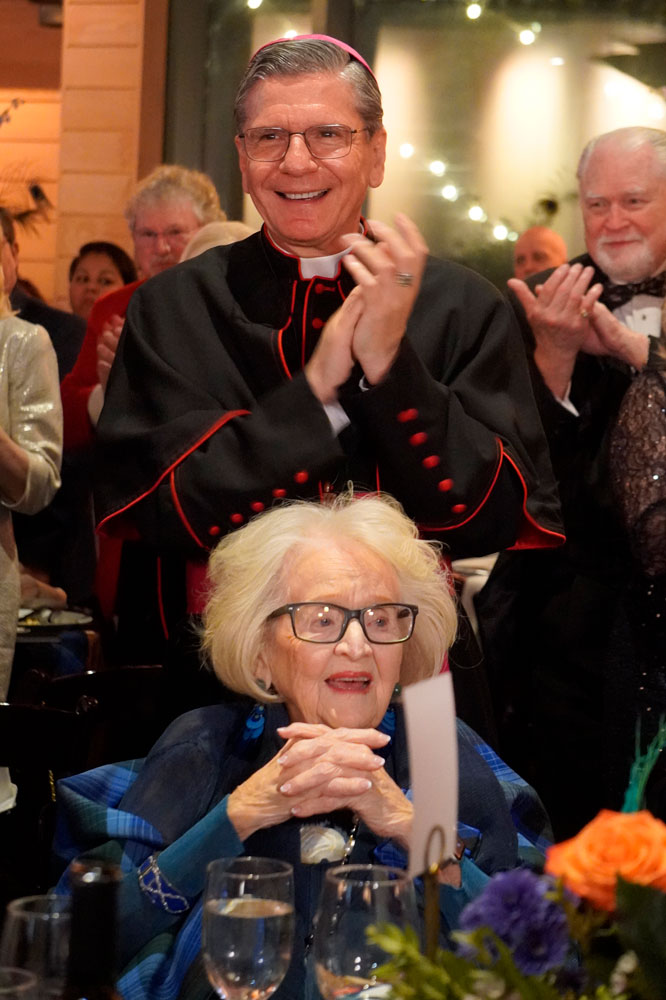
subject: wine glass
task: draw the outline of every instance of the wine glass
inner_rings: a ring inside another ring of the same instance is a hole
[[[418,927],[419,920],[413,883],[404,870],[371,864],[365,865],[341,865],[326,871],[315,921],[313,952],[316,978],[321,994],[326,1000],[359,994],[366,996],[381,996],[388,992],[388,986],[377,979],[376,969],[391,958],[382,948],[368,940],[366,930],[371,925],[390,923],[401,928]]]
[[[0,966],[0,1000],[38,1000],[37,979],[34,974],[24,969]]]
[[[208,978],[218,995],[225,1000],[261,1000],[271,995],[283,980],[291,959],[294,929],[293,869],[289,863],[266,858],[248,856],[215,860],[208,865],[204,899],[202,937],[204,962]]]
[[[69,947],[70,923],[70,897],[51,894],[22,897],[11,901],[7,906],[0,943],[0,966],[29,970],[38,980],[40,998],[59,998],[64,988]]]

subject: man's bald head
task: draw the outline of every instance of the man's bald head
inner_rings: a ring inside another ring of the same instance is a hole
[[[523,279],[551,267],[556,267],[566,262],[568,257],[566,245],[562,237],[550,228],[543,226],[532,226],[523,232],[514,245],[514,277]]]

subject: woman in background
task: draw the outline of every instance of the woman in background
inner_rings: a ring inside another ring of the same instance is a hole
[[[94,303],[104,294],[136,281],[138,276],[135,264],[126,252],[118,245],[105,241],[97,241],[84,244],[80,249],[78,255],[72,260],[69,271],[69,298],[72,312],[87,321]]]
[[[19,561],[12,527],[12,510],[32,514],[47,506],[60,484],[59,477],[62,441],[62,419],[56,358],[49,336],[43,328],[18,319],[13,313],[4,289],[13,285],[15,278],[15,262],[8,240],[0,231],[0,373],[0,701],[6,701],[14,652],[20,597]],[[9,785],[6,770],[0,767],[0,787],[4,787],[3,809],[12,807],[15,791],[6,794]]]

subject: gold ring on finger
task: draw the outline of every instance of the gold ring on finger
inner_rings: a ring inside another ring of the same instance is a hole
[[[408,272],[397,272],[395,276],[396,281],[398,285],[405,287],[412,285],[414,278],[413,274]]]
[[[589,313],[587,309],[583,308],[580,312],[580,316],[585,320],[587,320],[588,319],[590,314]]]

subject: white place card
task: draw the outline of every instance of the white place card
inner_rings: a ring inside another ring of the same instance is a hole
[[[458,787],[458,762],[455,705],[451,674],[447,672],[404,688],[402,694],[407,729],[414,814],[414,820],[409,861],[409,873],[412,878],[421,874],[433,863],[453,857],[457,839]]]

